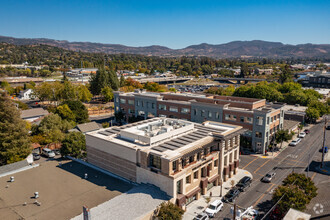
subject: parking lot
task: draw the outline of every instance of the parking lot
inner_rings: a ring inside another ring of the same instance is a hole
[[[131,189],[132,185],[106,175],[76,162],[70,160],[64,161],[57,159],[45,161],[41,158],[39,167],[18,173],[14,174],[15,182],[9,182],[10,175],[0,178],[0,219],[69,219],[78,215],[82,212],[82,206],[85,205],[89,208],[94,207]],[[34,192],[39,192],[39,198],[34,198]],[[35,203],[36,199],[40,203],[40,207]],[[89,178],[84,178],[86,172]],[[63,163],[59,167],[59,162]]]

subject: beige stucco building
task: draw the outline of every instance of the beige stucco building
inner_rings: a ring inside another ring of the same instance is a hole
[[[194,200],[199,198],[201,194],[206,194],[211,187],[219,185],[220,180],[226,181],[230,177],[236,173],[239,165],[239,137],[242,130],[241,126],[208,121],[201,124],[195,123],[180,119],[158,118],[154,118],[127,125],[97,130],[86,134],[87,156],[88,162],[100,167],[128,180],[139,183],[153,184],[173,198],[176,203],[182,207]]]

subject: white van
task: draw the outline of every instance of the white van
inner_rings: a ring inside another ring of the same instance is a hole
[[[42,149],[42,154],[46,156],[46,157],[53,158],[55,157],[55,153],[51,150],[47,148],[43,148],[45,149]]]
[[[223,208],[223,204],[221,200],[215,200],[215,201],[211,203],[205,211],[206,214],[211,218],[215,217],[216,214]]]

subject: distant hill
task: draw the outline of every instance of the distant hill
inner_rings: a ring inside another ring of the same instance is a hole
[[[270,42],[258,40],[248,41],[235,41],[223,44],[213,45],[204,43],[197,45],[192,45],[182,49],[171,49],[167,47],[155,45],[144,47],[133,47],[117,44],[107,44],[87,42],[72,42],[41,38],[17,38],[0,36],[0,41],[17,45],[29,45],[44,44],[63,48],[68,50],[90,52],[98,52],[112,54],[126,53],[129,54],[138,54],[158,56],[205,56],[217,58],[251,57],[280,58],[315,58],[330,59],[330,44],[308,44],[290,45],[277,42]]]

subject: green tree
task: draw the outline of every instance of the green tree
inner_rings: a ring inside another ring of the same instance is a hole
[[[312,198],[316,197],[317,193],[317,189],[315,185],[311,179],[307,177],[303,174],[292,173],[285,178],[282,185],[276,188],[273,194],[272,199],[273,203],[279,202],[277,206],[283,215],[291,208],[293,208],[302,211],[306,210],[306,205],[310,202]]]
[[[71,121],[75,121],[75,116],[73,112],[71,110],[67,104],[63,104],[63,105],[58,106],[56,109],[55,113],[59,115],[63,120]]]
[[[170,202],[163,202],[160,206],[157,217],[160,219],[165,220],[181,220],[184,213],[184,212],[181,208],[174,204]]]
[[[61,155],[66,156],[68,155],[73,157],[80,158],[85,156],[86,149],[86,145],[85,136],[80,132],[71,132],[67,134],[62,142],[62,146],[60,150],[61,151]]]
[[[281,147],[282,149],[282,145],[284,141],[286,142],[292,138],[292,136],[290,135],[288,130],[278,130],[275,135],[275,138],[277,143],[281,143],[280,149]]]
[[[83,102],[89,102],[92,98],[93,96],[87,87],[88,86],[82,85],[80,85],[76,88],[77,90],[78,99]]]
[[[284,83],[289,81],[292,80],[291,72],[290,67],[289,65],[285,65],[281,70],[281,72],[279,76],[279,82],[283,84]]]
[[[318,109],[312,107],[308,107],[306,110],[306,115],[309,120],[313,123],[317,121],[316,120],[320,117],[320,113]]]
[[[112,89],[108,86],[105,87],[101,89],[101,94],[103,97],[105,102],[110,102],[113,98],[114,97]]]
[[[25,121],[20,118],[20,113],[8,97],[4,94],[0,94],[0,165],[3,165],[19,161],[25,159],[31,152],[31,143],[29,137],[28,132]]]
[[[84,123],[88,121],[88,111],[85,106],[81,101],[77,100],[69,100],[61,103],[61,105],[65,105],[66,104],[70,109],[75,116],[76,123],[81,124],[79,123]]]
[[[125,79],[123,75],[121,73],[120,80],[120,87],[123,87],[125,84]]]

